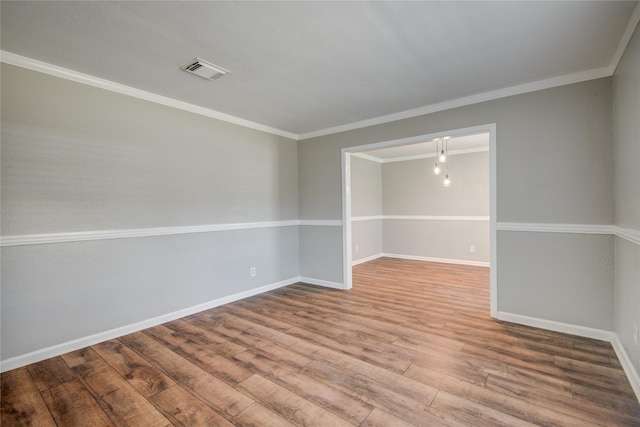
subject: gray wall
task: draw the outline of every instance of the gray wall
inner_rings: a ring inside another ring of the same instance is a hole
[[[333,284],[342,284],[342,242],[343,236],[341,227],[329,226],[312,226],[304,225],[300,227],[300,239],[299,243],[300,253],[300,270],[302,278],[310,278],[332,283]],[[336,270],[335,266],[341,266]]]
[[[489,216],[489,152],[484,152],[449,155],[449,173],[452,184],[448,187],[443,186],[444,172],[440,176],[433,173],[434,159],[424,159],[386,163],[382,165],[383,181],[383,205],[384,215],[464,216]]]
[[[434,261],[465,263],[476,265],[488,265],[490,258],[489,231],[489,221],[433,220],[384,219],[384,254],[394,255],[422,258]],[[474,246],[475,252],[470,252],[470,246]]]
[[[614,180],[615,196],[615,225],[634,232],[640,242],[640,31],[637,27],[613,78],[613,109],[615,168]],[[633,325],[640,327],[640,247],[637,241],[634,243],[620,237],[616,237],[615,248],[615,302],[614,329],[618,336],[637,372],[640,372],[640,349],[633,339]]]
[[[352,222],[352,260],[356,262],[383,254],[472,262],[488,263],[490,258],[489,237],[489,221],[449,220],[382,218],[382,215],[405,216],[489,216],[489,152],[450,155],[450,174],[454,182],[448,189],[442,185],[444,175],[436,176],[432,173],[433,159],[421,159],[384,163],[380,163],[355,156],[351,157],[351,181],[352,215],[356,220]],[[381,218],[358,221],[358,217],[375,216]],[[475,246],[476,252],[470,253],[470,245]]]
[[[611,224],[613,220],[613,166],[611,126],[611,78],[591,81],[515,96],[355,130],[299,141],[300,194],[300,214],[303,219],[337,219],[341,217],[341,148],[361,145],[493,123],[497,126],[496,166],[497,182],[497,221],[569,224]],[[602,311],[590,321],[589,326],[611,330],[613,321],[613,264],[603,276],[603,262],[613,263],[611,258],[600,259],[599,254],[613,251],[611,239],[572,240],[567,248],[586,269],[583,281],[577,285],[569,282],[574,278],[573,263],[567,263],[566,257],[554,258],[542,257],[545,249],[551,249],[556,240],[548,233],[538,237],[541,252],[516,263],[501,257],[506,253],[519,253],[527,249],[531,239],[531,233],[500,231],[498,236],[497,283],[499,295],[503,295],[498,302],[498,311],[518,313],[535,284],[545,284],[537,298],[528,305],[527,315],[585,326],[584,318],[591,319],[591,307],[598,306]],[[313,241],[311,235],[301,236],[301,244],[308,248],[334,253],[341,251],[342,239]],[[322,272],[326,275],[340,277],[342,265],[336,261]],[[543,259],[556,274],[552,278],[537,267]],[[567,312],[560,315],[545,302],[553,300],[555,305],[567,307]],[[304,268],[310,268],[313,262],[302,255]],[[522,282],[524,264],[529,276]]]
[[[298,179],[297,146],[295,141],[23,69],[2,64],[2,144],[1,148],[2,236],[276,221],[298,220]],[[2,315],[2,360],[183,309],[220,298],[299,276],[299,231],[297,226],[176,235],[2,247]],[[249,269],[255,265],[258,276],[250,278]]]
[[[355,156],[351,156],[351,203],[352,217],[371,216],[379,216],[383,214],[383,193],[382,166],[380,163],[365,159]]]
[[[639,165],[640,161],[638,36],[636,32],[613,79],[601,79],[506,98],[298,142],[2,64],[2,112],[1,147],[2,235],[13,235],[284,220],[340,220],[341,216],[341,148],[492,123],[497,124],[497,222],[568,224],[612,224],[637,232],[640,227]],[[181,235],[7,247],[2,247],[2,360],[300,275],[333,282],[342,282],[342,232],[341,227],[308,225]],[[640,320],[640,251],[637,244],[618,237],[563,233],[498,231],[498,310],[579,325],[616,330],[637,369],[640,357],[629,327]],[[257,278],[249,278],[249,266],[258,268]]]
[[[384,215],[403,216],[489,216],[489,152],[479,152],[449,156],[449,173],[452,183],[450,187],[444,187],[443,183],[444,175],[433,175],[434,159],[424,159],[386,163],[382,165],[383,187],[383,205]],[[488,263],[490,258],[489,237],[489,221],[390,219],[384,218],[384,253],[464,261],[483,262]],[[475,246],[476,252],[470,253],[470,245]]]
[[[381,217],[383,210],[382,202],[383,198],[382,167],[380,163],[355,156],[351,156],[351,205],[352,217],[366,217],[370,216]],[[368,219],[370,220],[352,222],[352,258],[354,262],[381,254],[383,250],[383,219]]]

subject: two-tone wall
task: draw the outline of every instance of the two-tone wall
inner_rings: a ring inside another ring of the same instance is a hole
[[[629,44],[613,78],[613,132],[614,170],[613,179],[615,211],[614,222],[618,234],[614,240],[615,263],[614,280],[614,309],[613,328],[636,372],[640,372],[640,347],[638,343],[638,328],[640,328],[640,29],[636,28],[635,33]]]
[[[453,183],[450,187],[443,187],[443,175],[433,175],[433,159],[427,158],[379,163],[356,155],[351,157],[352,239],[352,260],[357,263],[381,256],[395,257],[488,266],[490,258],[489,235],[489,152],[480,152],[450,155],[450,173]]]
[[[497,223],[515,226],[499,231],[497,245],[498,311],[601,329],[611,330],[613,323],[613,236],[568,232],[571,227],[559,229],[560,233],[527,230],[527,225],[541,223],[553,230],[558,224],[608,226],[613,220],[611,109],[611,79],[600,79],[467,106],[413,118],[306,140],[299,142],[300,192],[300,214],[302,219],[340,219],[342,214],[341,167],[341,149],[345,148],[496,123]],[[301,244],[316,247],[315,253],[340,253],[342,246],[342,235],[336,232],[332,241],[325,237],[320,243],[301,235]],[[342,263],[336,263],[323,270],[323,280],[342,282]],[[301,254],[305,276],[304,266],[315,262]],[[585,269],[577,273],[576,262]],[[330,228],[320,225],[314,228]]]
[[[2,209],[1,336],[3,369],[146,326],[299,279],[298,169],[296,141],[17,67],[2,64],[1,179]]]
[[[611,79],[598,79],[480,103],[417,117],[305,140],[299,143],[300,191],[300,216],[318,221],[317,234],[322,234],[321,229],[336,228],[334,223],[322,224],[320,220],[340,220],[342,211],[341,151],[346,148],[492,124],[496,125],[495,169],[496,183],[497,227],[496,258],[497,316],[502,319],[610,340],[620,312],[618,304],[636,304],[637,286],[633,251],[623,258],[615,256],[621,245],[636,245],[621,237],[622,233],[614,224],[614,157]],[[340,253],[343,243],[341,233],[335,233],[313,242],[312,234],[301,236],[301,244],[314,249],[314,253]],[[343,266],[341,262],[323,266],[321,280],[342,282]],[[616,303],[616,290],[622,287],[620,274],[627,276],[631,302],[626,299]],[[302,254],[302,276],[305,266],[316,262]],[[638,169],[638,160],[632,157],[628,161]],[[637,114],[637,106],[631,105],[629,114]],[[637,192],[636,188],[618,189],[625,192]],[[630,73],[637,85],[636,74]]]
[[[384,253],[383,184],[382,163],[355,156],[350,159],[351,185],[351,203],[352,223],[351,227],[352,237],[352,259],[355,264],[379,257]]]
[[[322,219],[339,220],[342,211],[340,174],[342,149],[489,124],[496,125],[495,163],[497,219],[496,277],[498,318],[612,341],[636,391],[640,394],[640,353],[635,325],[640,326],[640,135],[640,35],[637,28],[613,77],[553,88],[437,112],[422,116],[305,140],[299,143],[300,191],[300,216],[316,220],[318,229],[336,226],[331,222],[323,224]],[[316,242],[310,233],[301,237],[301,244],[314,248],[314,253],[339,253],[343,243],[339,232]],[[323,279],[340,282],[343,264],[336,262],[323,268]],[[301,254],[302,270],[316,261]]]
[[[605,338],[613,331],[637,390],[640,355],[633,326],[640,323],[640,194],[638,190],[640,163],[638,35],[636,31],[613,78],[600,79],[512,96],[397,121],[298,141],[9,65],[2,65],[1,189],[2,193],[1,354],[3,369],[70,349],[299,280],[339,287],[343,283],[342,148],[495,124],[495,190],[497,233],[495,268],[499,318]],[[357,212],[353,215],[385,215],[380,192],[380,213]]]

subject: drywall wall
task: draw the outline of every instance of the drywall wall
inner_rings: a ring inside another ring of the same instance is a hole
[[[383,212],[382,203],[382,165],[377,162],[361,158],[353,155],[350,162],[351,170],[351,206],[352,218],[357,218],[352,224],[352,258],[354,262],[381,254],[383,250],[383,223],[381,216]],[[370,219],[363,221],[356,220],[364,217],[375,217],[379,219]]]
[[[2,66],[2,146],[3,164],[2,197],[2,231],[5,235],[205,224],[298,219],[296,142],[182,111],[7,65]]]
[[[449,156],[449,173],[452,183],[450,187],[445,187],[443,183],[444,175],[434,175],[433,170],[434,162],[431,158],[388,163],[382,164],[383,176],[383,201],[384,215],[466,216],[489,216],[489,151]]]
[[[609,235],[596,235],[573,233],[547,233],[509,232],[505,231],[498,234],[498,261],[501,265],[498,271],[499,279],[498,306],[502,311],[530,317],[603,330],[612,330],[613,287],[613,237]]]
[[[600,79],[501,99],[341,133],[299,141],[300,199],[300,219],[340,219],[342,210],[341,189],[341,148],[496,123],[497,222],[514,223],[579,224],[611,224],[613,220],[613,160],[611,146],[611,79]],[[591,327],[607,329],[612,323],[613,265],[606,269],[599,255],[613,251],[612,239],[569,240],[565,247],[569,253],[575,252],[586,269],[583,281],[577,285],[568,282],[575,277],[572,263],[567,264],[565,257],[550,260],[542,256],[546,247],[554,243],[540,240],[540,255],[519,259],[517,263],[497,257],[498,294],[504,292],[514,297],[499,301],[497,310],[517,313],[521,306],[513,302],[527,298],[535,284],[547,282],[528,312],[548,320],[584,325],[595,305],[603,310],[588,323]],[[500,235],[509,232],[498,231],[498,254],[527,252],[531,232],[513,233],[500,240]],[[341,277],[342,262],[326,263],[319,272],[332,278]],[[312,254],[312,248],[320,249],[312,233],[301,235],[301,244]],[[524,263],[531,275],[526,283],[511,280]],[[342,252],[342,239],[335,239],[331,248],[325,238],[322,250],[334,253]],[[543,270],[534,268],[542,261],[549,262],[557,274],[550,278]],[[301,270],[313,270],[314,261],[301,252]],[[547,305],[546,301],[572,308],[561,316]],[[586,300],[574,297],[582,294]]]
[[[298,226],[135,238],[9,247],[2,249],[2,342],[3,360],[157,317],[298,276]],[[256,267],[257,277],[250,277],[250,267]]]
[[[443,182],[444,176],[433,174],[434,159],[422,159],[382,164],[383,188],[384,232],[384,253],[450,260],[489,263],[490,256],[489,237],[489,153],[485,152],[451,155],[448,162],[449,173],[452,183],[450,187],[444,187]],[[402,216],[417,216],[423,219],[407,219]],[[470,246],[474,246],[474,252],[470,252]],[[485,220],[476,220],[484,216]],[[392,219],[386,216],[396,216]]]
[[[352,235],[352,263],[358,263],[380,257],[383,253],[384,235],[384,222],[381,218],[361,221],[353,221],[351,225]]]
[[[68,233],[142,229],[150,232],[151,236],[2,247],[2,361],[60,344],[290,279],[299,276],[298,183],[297,146],[295,141],[12,66],[2,64],[2,144],[1,148],[2,236],[55,235],[64,240]],[[154,231],[213,224],[235,224],[230,230],[154,237]],[[257,224],[253,229],[242,229],[243,224]],[[256,277],[250,277],[250,267],[256,267]]]
[[[299,232],[300,238],[299,246],[300,254],[300,271],[302,279],[313,284],[325,285],[333,287],[342,288],[342,270],[343,262],[341,249],[343,240],[342,227],[324,225],[320,226],[302,225]]]
[[[405,257],[435,261],[448,262],[476,265],[488,266],[490,258],[489,233],[489,221],[443,220],[384,219],[384,253],[393,256]],[[473,252],[469,249],[474,246]]]
[[[627,234],[636,237],[631,240],[616,236],[615,253],[615,306],[614,329],[638,375],[640,371],[640,347],[634,340],[634,325],[640,326],[640,119],[640,31],[637,27],[613,78],[613,108],[615,172],[614,177],[615,199],[615,225],[625,230]]]
[[[382,192],[383,188],[382,177],[382,166],[380,163],[358,157],[354,154],[351,158],[351,203],[352,217],[377,216],[382,215],[383,211],[383,197]]]

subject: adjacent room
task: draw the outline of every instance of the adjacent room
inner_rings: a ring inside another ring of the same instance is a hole
[[[430,426],[435,425],[640,425],[640,5],[639,1],[469,2],[358,2],[4,1],[0,2],[0,176],[0,356],[2,425]]]
[[[450,137],[435,138],[419,143],[402,145],[352,153],[350,160],[350,188],[351,250],[353,263],[362,263],[382,256],[483,266],[489,267],[490,253],[489,212],[490,208],[489,133],[473,133]]]

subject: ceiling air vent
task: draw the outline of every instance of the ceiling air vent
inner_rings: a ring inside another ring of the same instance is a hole
[[[204,60],[196,57],[195,59],[184,65],[179,68],[188,72],[209,80],[214,80],[219,78],[230,72],[222,68]]]

